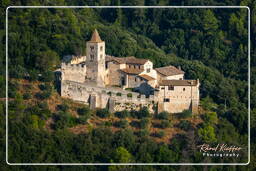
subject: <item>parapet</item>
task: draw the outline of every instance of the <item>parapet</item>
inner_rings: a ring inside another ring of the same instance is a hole
[[[78,71],[85,70],[86,69],[86,65],[82,63],[78,64],[74,64],[66,63],[63,62],[61,65],[61,70],[74,70]]]

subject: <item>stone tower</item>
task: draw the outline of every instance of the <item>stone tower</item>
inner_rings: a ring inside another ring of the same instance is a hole
[[[87,69],[86,78],[97,83],[98,86],[100,86],[104,87],[105,71],[105,42],[101,40],[101,39],[97,30],[95,29],[92,35],[91,40],[87,42],[86,47],[86,65]]]

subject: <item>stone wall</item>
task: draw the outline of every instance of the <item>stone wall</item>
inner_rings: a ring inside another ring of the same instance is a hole
[[[81,82],[81,83],[85,81],[86,71],[87,68],[86,67],[84,64],[70,64],[62,63],[61,66],[61,79],[64,80],[68,80],[72,81]]]
[[[150,111],[153,112],[153,104],[158,100],[152,95],[147,98],[146,97],[145,95],[141,95],[138,93],[127,91],[121,89],[119,90],[116,88],[108,87],[110,88],[104,87],[97,87],[85,84],[65,80],[61,82],[61,96],[64,97],[70,98],[76,101],[77,101],[90,105],[91,108],[105,108],[109,107],[109,103],[110,99],[115,102],[114,103],[114,108],[113,106],[114,111],[125,110],[124,106],[128,105],[133,106],[133,109],[138,109],[144,106],[148,106]]]
[[[147,96],[134,92],[124,90],[120,88],[112,87],[99,87],[85,83],[80,83],[66,80],[62,80],[61,85],[61,96],[65,97],[90,105],[91,108],[109,108],[112,112],[116,111],[125,110],[137,110],[144,106],[149,107],[149,110],[153,113],[155,112],[153,106],[157,105],[157,113],[164,111],[171,113],[179,113],[185,110],[191,109],[193,113],[198,113],[199,97],[199,91],[197,86],[177,86],[175,91],[170,91],[166,85],[166,93],[162,90],[153,92],[156,94]],[[169,99],[169,103],[164,101],[165,97]],[[185,90],[182,89],[185,88]]]
[[[174,90],[170,90],[169,91],[168,86],[161,86],[158,95],[162,102],[162,109],[171,113],[179,113],[185,110],[189,110],[188,109],[192,110],[193,113],[197,113],[198,112],[199,98],[199,85],[195,86],[174,86]],[[167,101],[163,100],[165,99],[169,100]]]

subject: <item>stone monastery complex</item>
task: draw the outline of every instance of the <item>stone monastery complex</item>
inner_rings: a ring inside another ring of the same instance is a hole
[[[179,68],[172,66],[167,66],[159,68],[153,68],[153,63],[147,59],[141,59],[133,57],[115,57],[105,54],[105,42],[101,40],[101,39],[96,29],[92,35],[91,40],[86,43],[86,56],[65,56],[61,66],[61,96],[65,97],[88,104],[92,109],[99,108],[108,108],[111,112],[125,110],[138,110],[145,106],[153,113],[158,113],[164,111],[171,113],[179,113],[185,110],[190,110],[194,113],[198,113],[199,97],[199,80],[188,80],[184,79],[184,73],[179,66]]]

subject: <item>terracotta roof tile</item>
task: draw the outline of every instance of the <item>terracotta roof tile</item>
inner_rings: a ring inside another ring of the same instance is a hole
[[[198,84],[198,80],[163,80],[158,84],[161,86],[196,86]]]
[[[137,64],[141,65],[145,64],[148,60],[149,59],[143,59],[137,58],[133,56],[129,57],[116,57],[107,55],[106,57],[106,61],[115,61],[119,63],[120,64]]]
[[[165,76],[171,76],[175,75],[184,74],[184,71],[181,70],[173,66],[165,66],[167,67],[155,68],[155,69],[157,72]]]
[[[145,74],[142,74],[140,75],[139,76],[149,81],[154,80],[156,79],[150,76]]]
[[[95,29],[93,33],[90,41],[88,42],[93,42],[98,43],[103,42],[100,37],[98,31]]]
[[[132,68],[124,68],[126,69],[122,69],[120,70],[128,74],[135,74],[136,75],[141,73],[144,71],[142,69]]]

